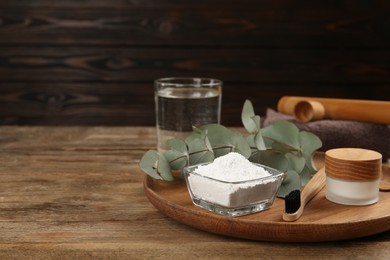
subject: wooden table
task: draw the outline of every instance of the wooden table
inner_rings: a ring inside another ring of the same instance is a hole
[[[55,259],[147,259],[154,258],[175,259],[214,258],[232,259],[243,258],[273,258],[282,259],[301,258],[332,259],[336,258],[361,259],[388,259],[390,252],[390,232],[355,240],[320,243],[281,243],[252,241],[225,237],[197,230],[179,223],[167,217],[152,206],[144,195],[143,184],[144,175],[138,167],[139,161],[144,152],[155,147],[155,129],[151,127],[21,127],[0,127],[0,259],[50,258]]]

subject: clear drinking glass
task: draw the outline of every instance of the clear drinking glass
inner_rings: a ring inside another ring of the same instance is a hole
[[[193,126],[197,127],[208,124],[215,123],[220,123],[221,111],[222,87],[223,83],[221,80],[208,78],[194,78],[173,77],[157,79],[154,83],[155,89],[156,117],[157,135],[157,151],[163,151],[167,150],[167,140],[174,138],[179,138],[184,139],[192,130]]]

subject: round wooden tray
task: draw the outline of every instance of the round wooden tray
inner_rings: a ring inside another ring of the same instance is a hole
[[[284,208],[284,200],[277,198],[270,209],[260,212],[235,218],[223,216],[206,210],[194,205],[191,200],[185,182],[180,180],[169,182],[159,181],[146,176],[144,183],[144,190],[147,197],[156,208],[177,221],[201,230],[214,233],[233,237],[266,241],[301,242],[311,242],[341,240],[357,238],[372,235],[390,230],[390,192],[379,192],[379,201],[375,204],[367,206],[348,206],[332,203],[325,198],[325,188],[305,207],[302,217],[295,222],[283,222],[282,215]],[[382,178],[390,181],[390,166],[383,166]],[[323,157],[315,161],[320,168],[323,164]]]

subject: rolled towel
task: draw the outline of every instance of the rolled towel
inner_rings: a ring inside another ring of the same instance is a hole
[[[292,122],[301,130],[308,131],[314,133],[321,139],[323,146],[319,149],[322,151],[326,151],[330,149],[346,147],[353,148],[361,148],[374,150],[382,154],[383,161],[388,161],[390,154],[390,126],[379,124],[354,121],[336,120],[322,120],[303,123],[298,121],[292,116],[291,116],[277,112],[271,109],[267,109],[266,115],[262,120],[262,128],[272,123],[277,120],[284,120]]]

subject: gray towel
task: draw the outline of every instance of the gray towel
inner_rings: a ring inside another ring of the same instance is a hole
[[[390,125],[385,125],[377,124],[353,121],[335,120],[322,120],[303,123],[295,120],[294,116],[291,116],[277,112],[271,109],[267,109],[265,118],[262,119],[262,128],[277,120],[283,119],[292,122],[301,130],[309,131],[317,135],[322,140],[323,145],[319,150],[324,151],[335,148],[362,148],[376,151],[382,154],[383,161],[388,161],[390,154]]]

